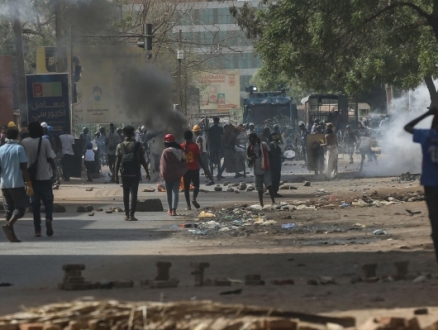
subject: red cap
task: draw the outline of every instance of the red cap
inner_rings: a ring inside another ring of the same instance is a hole
[[[172,134],[168,134],[164,136],[164,141],[167,142],[175,142],[175,138]]]

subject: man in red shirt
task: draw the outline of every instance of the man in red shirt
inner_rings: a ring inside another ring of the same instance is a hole
[[[201,156],[200,150],[198,145],[193,141],[193,132],[190,130],[186,130],[184,134],[185,143],[180,144],[185,154],[188,171],[184,175],[184,193],[187,204],[187,209],[191,211],[190,194],[190,184],[193,183],[194,189],[192,203],[196,208],[200,208],[200,204],[196,201],[199,192],[200,180],[200,167],[202,167],[206,176],[211,180],[213,180],[212,176],[210,172],[203,162]]]

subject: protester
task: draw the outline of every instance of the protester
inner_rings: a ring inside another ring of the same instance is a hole
[[[195,125],[194,127],[193,125],[192,131],[195,136],[196,140],[195,141],[198,146],[200,150],[200,154],[203,164],[207,166],[208,164],[208,160],[207,141],[206,136],[201,134],[202,132],[201,128],[199,125]],[[209,186],[214,184],[214,181],[210,181],[206,184]]]
[[[350,164],[354,163],[353,157],[355,149],[356,144],[357,146],[358,140],[356,134],[353,132],[350,125],[346,125],[346,133],[343,139],[344,145],[347,149],[347,152],[350,158]]]
[[[59,136],[61,143],[62,148],[61,155],[61,160],[62,172],[64,181],[70,181],[70,178],[72,170],[72,165],[74,161],[74,154],[73,145],[75,144],[75,140],[73,136],[67,133],[66,133]]]
[[[237,133],[235,149],[236,169],[236,173],[235,178],[239,178],[241,177],[246,178],[246,169],[245,171],[246,155],[247,143],[248,137],[243,125],[244,124],[240,124],[237,128]],[[243,171],[243,174],[240,174],[241,171]]]
[[[424,186],[426,204],[427,204],[432,231],[432,238],[434,245],[435,252],[437,263],[438,261],[438,178],[438,107],[431,107],[427,112],[408,123],[405,127],[405,130],[413,135],[413,142],[421,144],[423,157],[422,162],[422,172],[420,184]],[[431,125],[431,129],[415,129],[415,127],[420,121],[430,116],[434,116]]]
[[[327,172],[327,178],[332,179],[337,176],[338,168],[338,143],[336,134],[334,134],[333,130],[333,126],[332,122],[327,124],[327,129],[325,137],[326,142],[324,146],[326,146],[327,150],[327,162],[326,166]]]
[[[113,123],[110,123],[110,133],[107,135],[106,140],[108,163],[108,164],[110,171],[111,178],[110,182],[115,182],[114,178],[116,173],[115,174],[115,169],[116,149],[119,143],[123,142],[122,141],[119,136],[115,131],[115,127]]]
[[[80,141],[81,139],[82,149],[82,154],[84,154],[86,152],[87,148],[87,143],[92,141],[89,135],[89,129],[86,127],[84,127],[82,132],[79,137]]]
[[[270,164],[272,183],[272,190],[275,197],[283,197],[278,193],[279,189],[281,176],[282,156],[283,157],[282,151],[280,146],[281,142],[281,136],[277,134],[272,135],[272,140],[270,144]]]
[[[307,136],[309,133],[309,132],[306,128],[304,122],[300,122],[299,125],[300,132],[301,150],[302,154],[305,164],[307,164]]]
[[[85,152],[84,159],[84,163],[87,173],[87,182],[93,182],[92,177],[92,173],[94,172],[96,163],[95,162],[95,153],[93,149],[93,146],[91,142],[87,142],[87,151]]]
[[[146,172],[146,178],[148,182],[150,180],[150,176],[147,163],[145,157],[145,152],[140,142],[135,141],[135,128],[131,125],[124,127],[123,132],[126,139],[116,147],[115,182],[119,183],[119,169],[121,174],[123,190],[123,197],[125,212],[125,221],[137,221],[135,214],[137,202],[138,190],[141,174],[141,164]],[[130,194],[131,196],[131,205],[130,202]]]
[[[191,211],[190,194],[190,185],[193,184],[194,190],[193,194],[192,203],[197,209],[200,208],[197,198],[199,192],[200,180],[200,174],[199,167],[203,168],[206,177],[213,181],[211,174],[207,167],[203,162],[200,154],[200,150],[197,144],[193,142],[193,135],[192,131],[188,130],[184,132],[184,136],[185,142],[181,144],[181,146],[184,152],[188,170],[184,175],[184,193],[187,205],[187,209]]]
[[[28,159],[28,169],[33,169],[36,163],[35,178],[30,172],[34,193],[32,200],[32,207],[35,233],[35,237],[41,237],[41,200],[44,205],[46,225],[46,236],[53,236],[53,230],[52,226],[53,218],[53,203],[54,199],[52,185],[52,173],[56,173],[56,166],[54,160],[55,156],[51,148],[50,142],[46,139],[42,139],[43,131],[43,127],[37,122],[33,122],[29,124],[29,131],[30,137],[23,140],[22,144],[26,151]]]
[[[270,143],[271,133],[270,128],[268,127],[264,127],[262,133],[259,137],[260,141],[267,143]]]
[[[235,166],[236,162],[235,159],[236,159],[235,155],[236,135],[235,131],[236,131],[235,127],[230,124],[228,125],[224,125],[223,148],[223,156],[224,160],[222,165],[219,169],[218,180],[224,178],[222,175],[223,172],[226,171],[230,173],[236,172]]]
[[[280,130],[280,128],[278,124],[276,124],[273,126],[273,130],[269,138],[269,142],[272,142],[274,140],[278,140],[278,144],[282,145],[284,144],[283,141],[282,136]]]
[[[268,190],[273,204],[275,204],[274,191],[273,193],[272,184],[269,161],[269,147],[267,143],[263,142],[257,137],[256,133],[251,133],[249,136],[249,144],[247,152],[249,167],[252,167],[254,170],[255,182],[258,193],[260,204],[263,208],[264,205],[263,200],[263,184]]]
[[[249,130],[247,131],[247,135],[251,134],[251,133],[255,132],[255,127],[254,123],[249,123]]]
[[[314,121],[314,123],[311,129],[311,134],[315,134],[319,133],[319,129],[318,129],[320,121],[317,117]]]
[[[213,166],[217,164],[218,172],[217,179],[222,179],[221,175],[219,174],[221,167],[221,160],[222,140],[224,132],[223,128],[219,126],[219,121],[220,121],[219,117],[213,117],[213,125],[208,130],[208,138],[210,157],[209,156],[210,166],[210,172],[213,177]]]
[[[27,169],[27,164],[28,160],[25,149],[18,143],[19,131],[15,128],[8,128],[6,132],[5,143],[0,149],[0,172],[1,182],[0,182],[3,198],[3,203],[5,212],[6,224],[2,227],[9,241],[14,242],[21,242],[16,236],[14,229],[14,223],[19,219],[23,217],[25,213],[27,205],[27,199],[25,185],[29,195],[32,195],[32,184],[29,177]]]
[[[361,154],[361,161],[360,168],[359,172],[363,170],[363,166],[366,156],[366,155],[375,161],[375,162],[377,166],[377,158],[375,154],[371,149],[372,143],[373,142],[368,131],[366,131],[363,136],[360,137],[359,146],[359,150]]]
[[[177,216],[177,211],[179,199],[179,190],[181,177],[188,171],[185,156],[183,149],[179,144],[175,142],[175,137],[171,134],[164,135],[165,148],[162,153],[160,161],[160,176],[164,179],[169,209],[168,210],[168,214],[172,216]]]

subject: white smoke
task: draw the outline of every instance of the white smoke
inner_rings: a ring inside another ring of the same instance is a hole
[[[411,134],[405,132],[404,127],[408,122],[429,110],[427,108],[430,104],[430,95],[425,84],[422,84],[415,89],[407,92],[399,98],[393,99],[390,106],[391,125],[384,130],[383,136],[379,141],[379,145],[382,149],[382,154],[378,156],[378,166],[365,161],[364,173],[368,175],[393,176],[398,176],[403,173],[409,172],[413,174],[421,173],[422,154],[420,145],[413,142],[413,138]],[[432,117],[424,120],[417,125],[416,128],[430,128]]]

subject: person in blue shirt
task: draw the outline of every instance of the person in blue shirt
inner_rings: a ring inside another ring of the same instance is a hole
[[[24,216],[27,204],[27,199],[24,180],[26,180],[26,185],[28,188],[28,193],[31,194],[32,187],[27,169],[28,160],[25,149],[20,145],[18,139],[19,133],[16,128],[8,128],[4,145],[0,147],[0,175],[1,179],[0,184],[2,192],[6,219],[7,223],[2,227],[9,241],[14,242],[20,242],[20,240],[16,237],[13,226],[17,220]]]
[[[437,261],[438,263],[438,107],[431,107],[429,111],[408,123],[404,128],[409,133],[413,134],[413,141],[421,144],[423,157],[421,181],[420,182],[424,187],[426,203],[428,208],[432,231],[432,237]],[[432,122],[431,129],[416,129],[414,128],[420,121],[429,116],[434,116]]]

